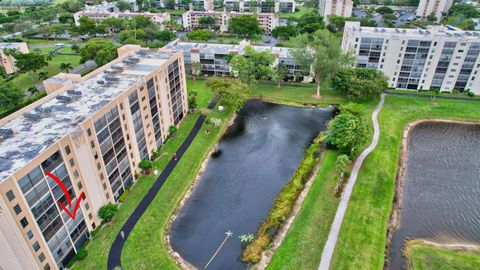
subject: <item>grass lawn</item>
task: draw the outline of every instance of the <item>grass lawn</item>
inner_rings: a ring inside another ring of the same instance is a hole
[[[432,91],[419,91],[405,90],[395,89],[393,90],[388,90],[388,91],[393,93],[410,94],[415,94],[428,96],[432,97],[434,94],[434,92]],[[467,95],[461,94],[455,94],[446,92],[442,92],[437,96],[446,97],[453,97],[470,98],[474,99],[472,98],[480,99],[480,95],[477,95],[473,97],[468,97]]]
[[[465,250],[461,251],[457,251],[421,244],[414,244],[409,248],[409,252],[411,265],[414,270],[447,270],[451,269],[474,270],[480,269],[480,251],[471,251]]]
[[[404,127],[409,123],[418,119],[436,118],[470,120],[480,121],[480,107],[477,102],[465,101],[437,100],[438,106],[432,105],[429,99],[414,97],[387,96],[385,104],[379,116],[381,132],[379,143],[377,147],[367,158],[364,162],[352,194],[344,220],[331,264],[331,269],[383,269],[387,225],[392,205],[401,138]]]
[[[305,14],[313,11],[314,10],[313,8],[305,7],[299,7],[299,11],[292,13],[279,13],[279,17],[282,18],[288,19],[289,18],[298,18]]]
[[[310,190],[295,221],[289,230],[281,245],[274,255],[267,269],[317,269],[321,255],[321,251],[326,241],[339,201],[333,194],[336,183],[335,179],[332,175],[337,154],[335,151],[328,150],[322,163],[317,177]]]

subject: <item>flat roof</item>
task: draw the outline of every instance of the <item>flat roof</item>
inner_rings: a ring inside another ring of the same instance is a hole
[[[174,41],[164,47],[174,50],[180,50],[186,53],[190,54],[191,49],[199,49],[200,53],[215,54],[229,54],[230,51],[238,51],[239,55],[244,53],[244,49],[247,45],[216,44],[208,43],[186,42]],[[277,54],[283,58],[288,58],[292,57],[289,50],[292,48],[283,47],[267,46],[261,46],[251,45],[255,50],[259,52],[268,50],[272,53]]]
[[[476,40],[480,41],[480,31],[466,31],[450,26],[430,26],[426,29],[414,29],[394,28],[372,27],[360,27],[359,22],[347,22],[346,27],[350,29],[355,32],[363,33],[376,34],[388,36],[392,36],[399,37],[403,36],[416,37],[427,37],[448,38],[467,39]]]
[[[9,43],[0,43],[0,48],[3,49],[7,48],[12,49],[14,49],[19,47],[24,43],[20,42],[13,42]]]
[[[142,82],[144,77],[163,65],[173,54],[174,52],[141,50],[132,56],[123,56],[121,61],[116,64],[111,63],[109,68],[85,80],[73,84],[70,89],[43,103],[35,108],[16,117],[0,127],[0,182],[4,181],[10,175],[27,164],[34,158],[47,149],[54,143],[68,134],[75,133],[81,123],[90,117],[133,85]],[[58,78],[50,78],[50,80],[63,80]],[[114,73],[116,68],[119,73]]]

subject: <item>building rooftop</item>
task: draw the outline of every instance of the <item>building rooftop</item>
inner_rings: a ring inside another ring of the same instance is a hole
[[[401,35],[409,36],[428,37],[428,36],[440,38],[446,38],[453,37],[461,39],[471,39],[480,40],[480,31],[466,31],[450,26],[430,26],[426,29],[411,29],[391,28],[369,27],[360,27],[360,22],[347,22],[345,27],[355,32],[356,31],[364,33],[380,34],[384,35],[397,36],[403,36]]]
[[[99,71],[82,81],[74,83],[68,90],[64,90],[53,98],[49,95],[36,107],[15,117],[0,127],[0,182],[22,167],[57,141],[69,134],[77,133],[80,124],[117,97],[133,85],[142,81],[143,77],[160,67],[174,54],[167,50],[160,51],[138,50],[134,53],[128,54],[109,64],[103,71]],[[60,78],[49,78],[55,82],[65,82]]]
[[[0,49],[7,49],[5,48],[11,49],[15,49],[19,47],[22,43],[20,42],[15,42],[11,43],[0,43]]]
[[[244,48],[250,44],[242,41],[240,45],[218,44],[204,43],[182,42],[176,40],[166,45],[166,49],[167,48],[174,50],[180,50],[186,53],[190,53],[192,49],[196,49],[200,50],[200,53],[213,54],[228,54],[233,51],[237,51],[240,55],[244,53]],[[280,57],[284,58],[291,57],[289,52],[290,48],[269,46],[252,46],[257,52],[269,50],[272,53],[276,54]]]

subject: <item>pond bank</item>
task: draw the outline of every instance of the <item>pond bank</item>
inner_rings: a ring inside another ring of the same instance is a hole
[[[438,119],[422,119],[410,123],[404,128],[401,140],[401,144],[398,163],[398,168],[396,176],[395,189],[391,214],[390,215],[387,230],[387,240],[385,246],[385,252],[384,269],[391,269],[392,243],[395,233],[400,227],[400,222],[401,218],[400,213],[405,202],[405,187],[407,168],[407,164],[410,148],[410,137],[415,128],[421,125],[430,124],[448,124],[459,125],[480,126],[480,123],[476,122]],[[449,247],[460,247],[477,246],[464,243],[449,242],[448,238],[446,235],[443,240],[447,241],[449,243],[436,243],[433,241],[428,240],[428,243],[435,243],[436,246]],[[434,151],[431,149],[422,149],[422,151]],[[398,261],[393,268],[395,270],[398,266]],[[452,151],[453,146],[448,149]],[[424,170],[428,170],[427,166]],[[417,177],[421,178],[423,177],[419,176]]]

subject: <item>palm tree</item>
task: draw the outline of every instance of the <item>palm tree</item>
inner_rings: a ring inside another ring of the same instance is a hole
[[[32,86],[27,89],[27,90],[32,96],[36,94],[37,92],[38,94],[38,90],[36,86]]]
[[[38,73],[39,80],[43,80],[42,81],[48,78],[48,71],[42,71]]]
[[[72,70],[72,66],[71,63],[61,63],[60,65],[60,69],[65,71],[67,74],[71,68]]]

